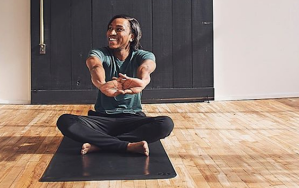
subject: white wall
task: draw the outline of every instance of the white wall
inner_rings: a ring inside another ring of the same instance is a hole
[[[291,97],[299,97],[299,0],[214,0],[214,70],[215,100],[230,100],[249,99],[268,98]]]
[[[299,0],[214,0],[214,70],[215,100],[231,100],[264,98],[283,97],[299,97],[299,7]],[[30,104],[30,0],[0,0],[0,69],[0,103],[19,104]]]
[[[0,3],[0,69],[0,104],[30,104],[30,92],[31,88],[30,83],[31,83],[30,78],[30,0],[1,0]]]

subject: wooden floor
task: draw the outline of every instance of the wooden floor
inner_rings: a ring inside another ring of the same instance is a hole
[[[144,110],[149,116],[166,115],[172,117],[175,123],[175,128],[172,134],[162,142],[173,164],[178,175],[174,179],[160,180],[122,181],[106,181],[47,183],[38,182],[63,137],[56,127],[56,120],[62,113],[69,113],[84,115],[93,106],[89,105],[0,105],[0,188],[19,187],[56,187],[79,188],[93,187],[106,188],[110,187],[135,188],[178,187],[187,188],[196,187],[200,188],[217,187],[250,187],[254,188],[279,187],[299,187],[299,98],[291,98],[289,99],[280,99],[214,102],[207,103],[155,104],[144,105]]]

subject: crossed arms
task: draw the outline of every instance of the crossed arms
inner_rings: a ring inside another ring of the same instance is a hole
[[[114,77],[111,81],[106,82],[105,79],[106,78],[104,69],[101,61],[96,57],[92,56],[86,60],[86,64],[90,72],[91,76],[92,83],[104,94],[109,97],[114,97],[120,94],[135,94],[141,92],[150,82],[150,74],[155,70],[156,66],[155,62],[149,59],[143,61],[141,65],[137,68],[137,78],[132,78],[120,73],[118,78]]]

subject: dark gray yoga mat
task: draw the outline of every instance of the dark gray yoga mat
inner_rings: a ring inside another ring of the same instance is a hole
[[[153,179],[167,179],[175,177],[176,173],[160,141],[149,144],[150,152],[150,156],[148,157],[140,154],[130,153],[121,153],[102,151],[86,154],[88,155],[81,155],[80,151],[82,144],[74,141],[66,137],[64,137],[58,149],[40,180],[42,182],[80,181],[112,180],[130,180]]]

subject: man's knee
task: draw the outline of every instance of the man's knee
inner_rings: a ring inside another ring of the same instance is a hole
[[[160,118],[160,123],[161,133],[165,136],[169,136],[172,131],[174,127],[174,125],[173,121],[170,117],[166,116],[162,116],[158,117]]]
[[[69,126],[70,126],[71,123],[75,121],[74,120],[75,116],[70,114],[64,114],[60,116],[57,121],[57,126],[60,130],[65,128]]]

